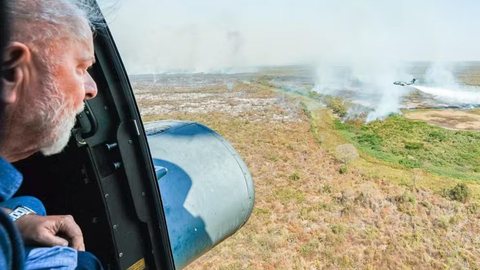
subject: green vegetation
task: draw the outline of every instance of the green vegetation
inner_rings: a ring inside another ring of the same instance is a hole
[[[454,188],[444,190],[444,196],[452,200],[458,201],[464,203],[470,198],[471,194],[471,192],[467,185],[464,184],[464,183],[460,183],[453,187]]]
[[[300,177],[299,173],[296,171],[292,173],[288,178],[291,180],[296,181],[300,179]]]
[[[334,224],[330,226],[331,231],[335,234],[341,234],[345,233],[347,229],[346,229],[345,225],[341,224]]]
[[[376,158],[404,168],[421,168],[438,175],[465,180],[475,180],[480,179],[480,133],[471,131],[454,131],[432,126],[424,122],[409,120],[399,115],[393,115],[382,121],[374,121],[367,124],[363,124],[356,122],[343,122],[336,120],[334,126],[344,137],[364,152]]]
[[[283,188],[275,191],[276,198],[281,202],[283,203],[287,203],[292,201],[296,203],[300,203],[305,201],[305,196],[302,192],[297,190],[293,188]]]
[[[346,165],[344,164],[340,166],[339,171],[340,174],[344,174],[348,172],[348,169]]]
[[[332,109],[333,113],[337,115],[342,118],[346,116],[348,112],[348,106],[343,98],[332,96],[324,96],[324,101],[328,108]]]
[[[303,256],[308,257],[315,254],[317,252],[320,245],[319,241],[316,239],[312,239],[307,243],[301,246],[300,250],[300,254]]]
[[[396,205],[398,210],[399,211],[412,216],[416,214],[416,209],[417,201],[414,195],[414,194],[405,191],[403,194],[396,196],[391,199]]]

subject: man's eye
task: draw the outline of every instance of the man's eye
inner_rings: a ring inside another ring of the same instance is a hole
[[[92,70],[92,66],[87,67],[85,70],[84,68],[84,72],[85,74]]]
[[[89,71],[92,67],[92,65],[87,66],[81,65],[83,66],[79,66],[78,68],[79,72],[80,70],[82,74],[83,72],[83,74]]]
[[[78,68],[78,73],[84,75],[87,73],[89,68],[81,67],[82,68]]]

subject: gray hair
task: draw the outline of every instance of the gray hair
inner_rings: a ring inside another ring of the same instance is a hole
[[[28,26],[29,39],[49,39],[59,37],[64,37],[69,35],[81,37],[85,37],[86,34],[83,27],[88,25],[93,28],[94,22],[99,18],[94,8],[88,1],[80,0],[13,0],[9,9],[13,23],[13,30],[24,30],[17,27]]]
[[[14,0],[10,2],[9,12],[12,19],[12,32],[11,40],[21,42],[26,44],[34,51],[42,64],[48,65],[53,63],[52,55],[57,55],[61,52],[61,47],[55,48],[56,41],[65,40],[77,41],[84,40],[92,33],[95,23],[100,17],[96,10],[88,1],[82,0]]]

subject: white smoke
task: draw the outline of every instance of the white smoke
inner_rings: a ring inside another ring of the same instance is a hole
[[[425,83],[422,85],[416,85],[413,87],[424,93],[431,95],[437,100],[444,103],[458,106],[473,105],[480,105],[480,88],[477,87],[467,86],[459,82],[454,75],[454,68],[452,65],[448,65],[444,63],[435,63],[428,68],[425,75]]]
[[[134,74],[151,73],[156,70],[167,72],[182,70],[196,72],[260,66],[309,64],[321,62],[354,62],[364,61],[374,64],[385,59],[399,61],[422,60],[480,60],[480,39],[478,33],[480,22],[477,12],[480,7],[480,2],[468,0],[453,1],[441,0],[404,0],[400,1],[392,0],[379,1],[373,0],[307,0],[303,1],[283,0],[247,0],[229,1],[205,0],[200,2],[191,0],[180,1],[172,0],[139,0],[135,1],[119,1],[118,11],[107,13],[111,29],[128,71]],[[103,2],[113,0],[99,0]]]
[[[436,62],[428,66],[422,77],[421,81],[407,87],[393,85],[394,81],[409,82],[414,76],[409,71],[407,67],[399,63],[389,63],[385,65],[367,60],[368,65],[358,65],[358,63],[343,63],[342,67],[334,65],[320,65],[317,71],[316,84],[313,90],[321,94],[337,96],[345,98],[354,103],[370,109],[366,118],[367,122],[378,119],[382,119],[393,113],[400,113],[400,108],[405,107],[402,103],[405,96],[415,89],[431,96],[439,106],[451,106],[468,107],[480,105],[480,87],[467,86],[459,82],[455,75],[455,66],[444,62]],[[359,116],[359,107],[354,107],[346,118]]]
[[[398,112],[401,100],[409,88],[392,85],[393,80],[409,81],[413,78],[403,64],[409,61],[451,61],[480,60],[479,16],[480,1],[466,0],[455,1],[441,0],[405,0],[401,1],[391,0],[380,1],[372,0],[307,0],[303,1],[285,0],[194,1],[156,0],[139,0],[135,1],[122,1],[117,13],[109,19],[111,29],[129,74],[141,74],[157,72],[210,72],[247,70],[253,67],[312,64],[318,67],[315,90],[327,94],[337,94],[344,90],[356,92],[358,101],[369,104],[372,109],[368,119],[382,118],[391,113]],[[432,70],[433,77],[441,77],[448,83],[451,77],[434,75],[442,70]],[[348,71],[342,70],[341,66],[348,67]]]
[[[480,89],[476,87],[451,87],[447,88],[443,87],[417,86],[414,87],[418,90],[431,95],[438,100],[447,104],[462,106],[474,105],[476,106],[480,105]]]
[[[368,61],[366,62],[348,63],[343,63],[342,66],[336,65],[321,65],[317,70],[317,79],[313,90],[321,94],[327,95],[340,96],[348,99],[352,102],[371,109],[367,116],[366,120],[371,121],[377,119],[382,119],[391,114],[400,112],[401,102],[401,98],[406,94],[410,92],[410,88],[400,87],[392,83],[400,79],[407,81],[413,77],[405,72],[403,67],[399,64],[384,63]],[[355,115],[357,113],[352,111]]]
[[[445,87],[458,86],[458,83],[453,73],[453,66],[442,62],[436,62],[429,67],[425,73],[425,84],[433,86],[441,86]]]

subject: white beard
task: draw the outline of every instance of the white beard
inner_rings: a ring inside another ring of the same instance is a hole
[[[43,155],[47,156],[59,153],[65,148],[69,141],[71,135],[71,131],[75,124],[76,120],[76,115],[83,111],[84,107],[82,102],[82,106],[75,111],[68,111],[61,116],[60,120],[52,132],[55,139],[51,144],[44,147],[40,149]]]

